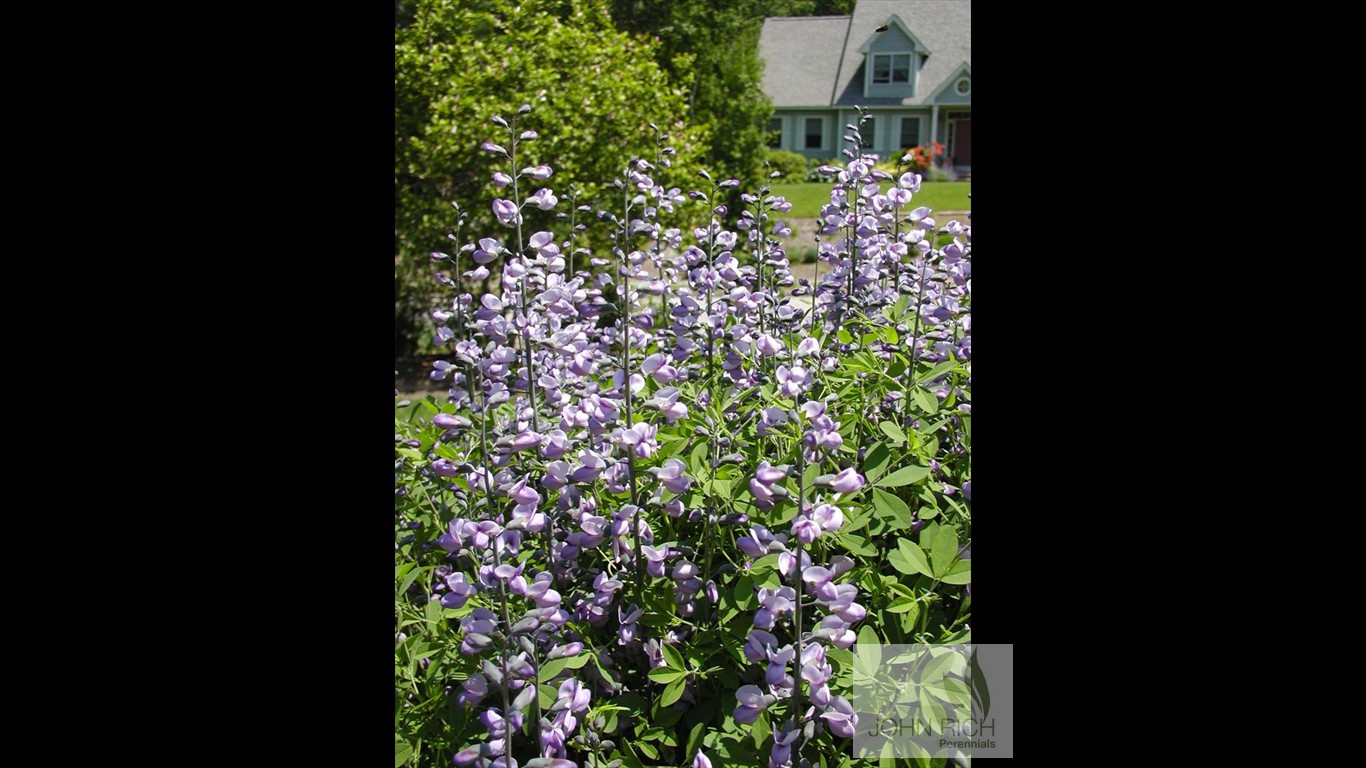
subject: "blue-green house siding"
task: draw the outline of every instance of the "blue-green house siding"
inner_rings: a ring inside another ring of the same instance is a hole
[[[956,83],[960,80],[966,78],[971,81],[970,75],[962,74],[951,78],[939,93],[935,100],[936,103],[943,104],[962,105],[971,103],[971,90],[965,95],[958,94],[956,90]]]
[[[907,37],[895,24],[888,31],[880,34],[869,46],[864,58],[862,75],[865,95],[871,97],[909,98],[915,96],[919,71],[923,62],[917,50],[916,43]],[[874,57],[879,54],[895,54],[909,56],[909,83],[878,84],[873,82]]]
[[[845,161],[841,151],[847,144],[841,138],[849,132],[845,125],[854,123],[859,113],[848,109],[832,109],[828,110],[808,109],[784,110],[775,110],[775,118],[781,120],[783,129],[779,148],[800,153],[809,159]],[[867,150],[887,159],[892,158],[900,151],[929,141],[931,114],[930,108],[898,108],[890,110],[870,110],[873,125],[871,146]],[[821,149],[808,149],[805,145],[806,119],[823,118],[824,134]],[[913,131],[911,144],[902,144],[901,137],[903,120],[918,118],[918,124]],[[866,141],[868,131],[866,122],[863,128]]]

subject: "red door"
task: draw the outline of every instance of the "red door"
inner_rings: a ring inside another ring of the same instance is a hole
[[[970,120],[955,121],[955,134],[954,138],[955,156],[953,161],[956,166],[971,166],[971,151]]]

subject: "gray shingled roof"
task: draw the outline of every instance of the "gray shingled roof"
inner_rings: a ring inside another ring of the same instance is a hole
[[[764,19],[758,49],[765,63],[762,85],[775,107],[846,105],[913,105],[925,103],[964,62],[970,63],[971,0],[858,0],[852,16],[826,17],[775,17]],[[857,49],[895,13],[931,52],[918,78],[916,97],[907,99],[862,97],[864,56]]]
[[[765,63],[762,86],[774,105],[780,107],[829,105],[851,16],[831,17],[773,17],[764,19],[759,42],[759,52]]]

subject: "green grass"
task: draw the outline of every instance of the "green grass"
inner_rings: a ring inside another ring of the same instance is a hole
[[[968,194],[971,182],[923,182],[919,193],[915,194],[912,200],[912,207],[927,206],[936,211],[954,210],[962,211],[971,209]],[[793,209],[788,215],[794,218],[816,218],[819,214],[820,208],[828,202],[831,184],[827,183],[776,184],[772,188],[773,194],[783,196],[793,203]]]

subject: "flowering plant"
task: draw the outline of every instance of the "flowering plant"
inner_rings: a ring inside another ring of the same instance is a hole
[[[944,154],[944,145],[937,141],[932,141],[925,145],[919,145],[906,150],[902,157],[902,161],[911,172],[922,174],[935,165],[935,160]]]
[[[459,294],[432,315],[446,356],[433,364],[432,379],[450,383],[446,398],[399,402],[396,412],[396,764],[490,768],[757,765],[841,765],[859,721],[848,688],[854,643],[968,642],[971,599],[971,230],[954,220],[940,228],[928,207],[914,205],[922,176],[877,170],[852,127],[846,161],[819,169],[833,184],[821,217],[817,279],[796,278],[786,254],[790,203],[767,187],[740,194],[740,211],[723,202],[739,182],[703,173],[691,192],[668,184],[674,155],[669,135],[656,128],[652,157],[632,157],[591,206],[555,167],[529,158],[538,146],[529,105],[508,118],[493,117],[495,139],[482,143],[496,190],[493,231],[462,236],[465,219],[457,205],[452,253],[432,253],[440,282]],[[702,209],[699,227],[670,226],[689,205]],[[493,288],[477,296],[459,290],[483,280]]]

